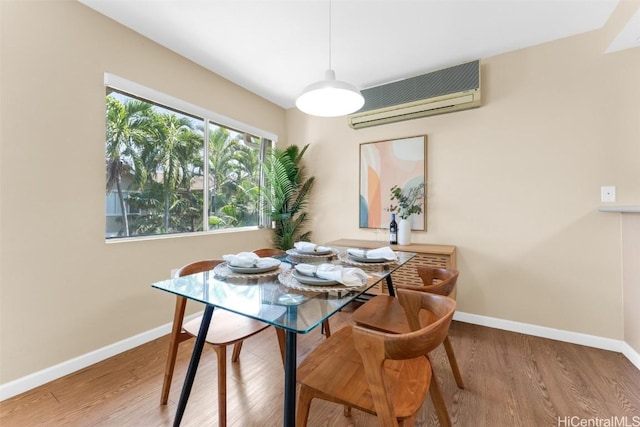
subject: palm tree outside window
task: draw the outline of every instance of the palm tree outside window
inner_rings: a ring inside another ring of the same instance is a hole
[[[106,103],[106,132],[105,155],[106,177],[106,222],[105,239],[197,232],[263,225],[260,198],[261,166],[264,150],[273,147],[273,140],[219,124],[206,117],[202,117],[145,99],[130,93],[107,86]]]

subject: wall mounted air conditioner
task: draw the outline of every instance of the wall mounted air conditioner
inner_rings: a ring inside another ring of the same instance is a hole
[[[365,99],[365,105],[357,112],[348,117],[349,126],[356,129],[417,118],[479,107],[481,103],[480,68],[480,61],[478,60],[425,74],[362,90],[361,92]]]

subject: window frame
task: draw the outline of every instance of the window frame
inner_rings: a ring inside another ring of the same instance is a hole
[[[273,133],[223,115],[159,91],[110,73],[104,73],[104,89],[110,88],[131,97],[157,104],[161,107],[204,120],[203,151],[203,159],[208,159],[209,153],[209,146],[206,142],[209,138],[209,130],[211,125],[223,127],[235,132],[246,133],[259,138],[261,142],[259,157],[262,159],[269,149],[263,140],[271,141],[271,147],[276,147],[279,137]],[[209,210],[209,197],[203,197],[203,226],[207,229],[202,231],[156,234],[133,236],[122,236],[107,238],[105,232],[105,242],[135,241],[200,235],[205,234],[236,232],[244,230],[254,230],[260,228],[271,228],[271,221],[268,213],[261,208],[259,212],[257,226],[236,227],[210,230],[208,222]],[[261,194],[265,183],[264,174],[261,169],[259,183]],[[205,172],[205,176],[209,176],[209,161],[203,161]],[[259,200],[262,207],[263,195]],[[104,210],[106,218],[106,204]]]

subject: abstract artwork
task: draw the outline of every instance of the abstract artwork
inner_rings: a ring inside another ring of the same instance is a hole
[[[426,181],[427,136],[419,136],[360,144],[360,183],[359,224],[360,228],[388,228],[392,214],[388,210],[391,203],[390,198],[391,189],[395,184],[405,191]],[[426,230],[426,203],[423,199],[422,214],[413,216],[412,230]]]

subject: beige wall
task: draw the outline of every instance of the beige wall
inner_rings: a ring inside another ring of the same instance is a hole
[[[640,214],[636,213],[624,213],[621,218],[622,225],[623,259],[623,286],[624,308],[624,339],[636,352],[640,354],[640,242]]]
[[[601,185],[616,185],[620,204],[640,204],[640,157],[638,151],[640,136],[640,53],[638,48],[604,55],[613,30],[605,29],[482,60],[483,108],[359,130],[349,129],[344,118],[326,119],[308,117],[294,110],[287,111],[289,143],[312,143],[308,153],[317,182],[313,228],[318,242],[342,238],[376,238],[372,230],[358,229],[358,164],[360,143],[423,134],[428,134],[428,232],[413,234],[413,242],[458,245],[459,278],[458,307],[460,311],[615,339],[623,339],[620,225],[618,215],[598,212]],[[616,14],[616,24],[627,23]]]
[[[286,139],[284,110],[228,82],[94,12],[76,1],[1,1],[1,7],[1,182],[0,192],[2,207],[0,242],[0,383],[5,383],[149,330],[171,321],[174,298],[150,287],[151,282],[169,277],[170,269],[198,258],[219,257],[224,253],[268,245],[269,235],[263,231],[112,244],[105,244],[104,99],[103,73],[109,72],[274,133]]]
[[[413,234],[416,242],[457,244],[461,274],[458,302],[461,311],[618,339],[625,339],[619,215],[598,213],[600,185],[616,185],[621,204],[640,204],[638,108],[640,64],[638,49],[602,55],[613,34],[607,29],[483,60],[484,106],[480,109],[355,131],[347,127],[345,119],[311,119],[292,109],[286,112],[135,34],[74,1],[36,2],[1,0],[1,97],[0,206],[0,383],[7,382],[170,322],[173,300],[149,287],[151,282],[167,277],[170,269],[190,260],[266,245],[269,235],[262,231],[116,244],[104,243],[104,72],[113,73],[280,135],[281,143],[312,144],[307,156],[310,170],[317,178],[313,218],[314,240],[325,241],[343,237],[375,238],[372,231],[358,229],[358,143],[419,134],[428,134],[428,232]]]

